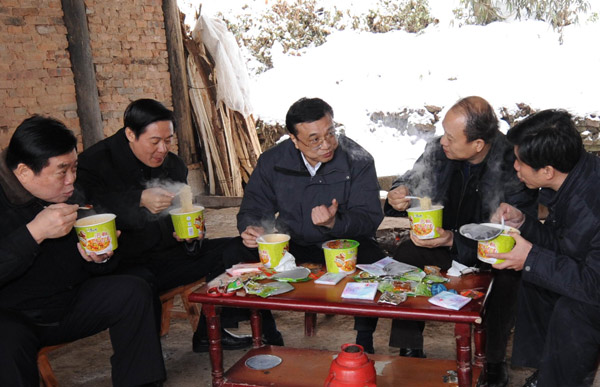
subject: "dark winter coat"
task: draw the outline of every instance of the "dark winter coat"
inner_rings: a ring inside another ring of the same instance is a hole
[[[578,162],[557,192],[545,188],[541,190],[540,201],[548,207],[549,215],[543,224],[534,218],[528,217],[520,230],[523,236],[534,244],[526,260],[522,274],[522,279],[561,295],[600,307],[600,293],[597,289],[600,285],[600,201],[598,197],[600,190],[600,159],[595,156],[585,153]]]
[[[491,148],[482,163],[472,165],[467,162],[448,159],[443,151],[439,137],[428,143],[423,154],[416,162],[412,169],[396,180],[392,185],[392,189],[402,185],[407,186],[411,195],[431,197],[433,203],[443,205],[443,229],[454,231],[454,242],[451,252],[453,259],[468,265],[476,265],[476,242],[463,237],[457,231],[463,224],[488,222],[491,216],[501,202],[507,202],[530,214],[537,214],[537,190],[531,190],[519,181],[513,166],[515,158],[512,145],[508,142],[503,134],[498,133],[491,142]],[[406,216],[406,212],[399,212],[393,209],[386,200],[384,211],[388,216]]]
[[[5,151],[0,156],[0,238],[0,309],[8,309],[22,312],[37,323],[44,324],[57,322],[71,304],[76,294],[79,285],[93,274],[101,274],[113,271],[117,263],[116,259],[100,264],[84,261],[76,246],[77,238],[74,230],[62,238],[48,239],[39,244],[35,241],[26,226],[48,203],[34,197],[22,186],[5,162]]]
[[[101,141],[81,153],[79,157],[77,182],[83,188],[93,204],[100,211],[115,213],[117,229],[123,231],[119,241],[120,254],[129,260],[144,260],[149,257],[147,253],[170,249],[179,243],[172,236],[173,226],[169,215],[164,213],[154,215],[140,205],[142,191],[156,182],[185,184],[187,177],[187,168],[182,160],[176,155],[170,152],[161,166],[154,168],[150,168],[139,161],[131,149],[125,134],[125,130],[121,129],[112,136]]]
[[[301,153],[290,139],[286,140],[263,153],[260,157],[256,167],[247,184],[238,216],[238,229],[242,233],[248,225],[272,227],[275,223],[279,232],[287,232],[296,243],[303,245],[318,245],[327,240],[339,238],[374,238],[377,229],[383,217],[379,196],[379,187],[373,159],[369,153],[349,138],[342,135],[332,160],[321,165],[315,176],[311,177],[303,161]],[[338,201],[339,205],[333,229],[314,225],[311,219],[311,212],[314,207],[322,205],[330,206],[333,198]],[[276,223],[274,217],[278,213]]]

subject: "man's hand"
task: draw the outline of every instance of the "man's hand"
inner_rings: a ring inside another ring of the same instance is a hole
[[[518,271],[522,270],[527,257],[532,248],[532,243],[523,238],[518,232],[509,232],[509,235],[515,239],[515,245],[511,251],[506,253],[488,253],[487,256],[492,258],[503,259],[506,261],[491,266],[497,269],[513,269]]]
[[[428,248],[447,247],[452,247],[453,243],[453,232],[439,227],[435,229],[441,235],[437,238],[429,239],[419,239],[411,230],[410,237],[411,239],[416,246]]]
[[[495,223],[501,223],[501,218],[504,217],[504,221],[505,225],[519,229],[525,221],[525,215],[521,211],[514,207],[506,203],[501,203],[499,207],[491,217],[490,222]]]
[[[409,208],[411,203],[411,199],[404,198],[409,194],[409,189],[405,186],[399,186],[394,189],[388,193],[387,200],[390,205],[397,211],[404,211]]]
[[[140,203],[140,207],[144,207],[148,209],[152,214],[157,214],[171,206],[175,194],[172,193],[162,188],[157,187],[145,189],[142,193]]]
[[[311,214],[312,223],[318,226],[323,226],[329,228],[333,228],[335,223],[335,218],[338,208],[338,201],[334,198],[331,203],[331,206],[328,207],[324,205],[321,205],[313,208]]]
[[[36,241],[39,244],[46,239],[53,239],[62,237],[70,232],[77,218],[78,204],[72,205],[64,203],[59,203],[50,205],[37,214],[33,220],[26,225],[32,236]]]
[[[264,228],[256,226],[248,226],[241,234],[242,239],[245,246],[249,248],[258,248],[258,244],[255,239],[264,234],[265,231]]]
[[[102,254],[98,255],[98,254],[92,252],[88,254],[83,248],[80,243],[77,243],[77,247],[83,259],[89,262],[101,263],[105,263],[106,262],[113,256],[114,252],[112,251]]]

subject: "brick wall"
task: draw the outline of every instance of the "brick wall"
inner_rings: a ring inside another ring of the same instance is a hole
[[[67,47],[66,28],[64,24],[60,0],[3,0],[0,4],[0,148],[6,147],[15,128],[24,119],[33,114],[51,115],[61,120],[80,137],[79,122],[76,111],[75,88]]]
[[[122,127],[122,118],[124,110],[130,102],[139,98],[154,98],[164,103],[167,107],[172,108],[170,78],[168,70],[168,58],[161,0],[134,0],[128,1],[108,0],[87,0],[86,4],[92,51],[95,66],[99,96],[105,135],[109,135]]]
[[[6,147],[15,128],[24,119],[33,114],[49,115],[60,119],[80,137],[80,127],[76,109],[75,88],[68,50],[68,45],[60,0],[3,0],[0,4],[0,148]],[[129,102],[139,98],[155,98],[171,108],[171,91],[162,6],[161,0],[87,0],[85,2],[105,137],[122,127],[122,114]]]

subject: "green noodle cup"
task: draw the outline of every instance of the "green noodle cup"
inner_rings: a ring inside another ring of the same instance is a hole
[[[193,210],[189,212],[182,212],[180,207],[169,211],[176,235],[181,239],[188,239],[197,238],[200,232],[205,232],[204,206],[193,206]]]
[[[274,268],[279,265],[280,262],[285,253],[289,251],[289,244],[290,236],[286,234],[264,234],[256,239],[258,245],[259,257],[262,264],[268,268]]]
[[[408,217],[410,222],[411,230],[419,239],[433,239],[440,236],[435,228],[442,227],[443,211],[443,206],[439,205],[434,205],[430,210],[422,210],[421,207],[415,207],[407,209]]]
[[[359,242],[347,239],[340,239],[336,240],[331,240],[323,243],[322,246],[324,253],[327,271],[331,273],[343,273],[347,275],[354,273],[356,269],[357,253]]]
[[[507,233],[511,231],[521,233],[516,229],[508,226],[504,226],[494,223],[483,223],[483,225],[495,228],[502,230],[502,233],[493,239],[485,241],[478,241],[477,256],[478,259],[489,264],[495,264],[504,262],[506,260],[488,257],[487,254],[492,253],[505,253],[511,251],[515,244],[514,238]]]
[[[106,213],[85,217],[77,220],[74,225],[75,230],[81,245],[87,253],[104,254],[117,249],[118,245],[115,220],[116,216],[115,214]]]

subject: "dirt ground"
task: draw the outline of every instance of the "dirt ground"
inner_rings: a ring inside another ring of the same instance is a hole
[[[92,386],[103,387],[110,386],[110,356],[112,351],[107,331],[94,336],[80,340],[55,351],[49,355],[50,361],[61,386]],[[168,376],[165,386],[176,387],[199,386],[209,386],[211,379],[208,353],[194,354],[191,348],[192,330],[187,320],[179,320],[174,319],[171,323],[170,333],[162,339],[163,350]],[[283,335],[286,345],[302,348],[315,348],[338,351],[342,344],[354,342],[353,318],[349,316],[334,316],[318,315],[316,335],[312,337],[305,337],[303,328],[304,318],[303,313],[274,311],[279,330]],[[454,359],[456,353],[452,324],[431,322],[426,325],[425,336],[425,353],[431,358]],[[236,208],[206,210],[207,237],[238,236],[235,224]],[[375,353],[386,354],[398,354],[398,349],[388,347],[388,343],[391,321],[381,318],[375,336]],[[530,375],[531,370],[522,368],[510,368],[510,386],[522,386],[526,377]],[[226,351],[224,355],[224,368],[227,369],[244,354],[244,350]],[[385,218],[384,227],[406,226],[407,224]],[[249,324],[243,324],[232,333],[250,333]],[[510,362],[510,347],[508,353]]]

